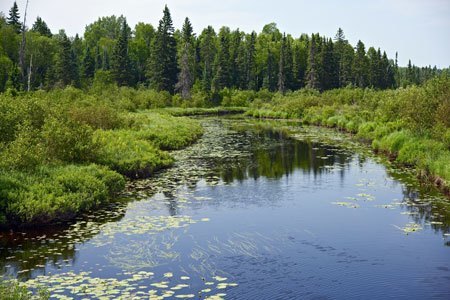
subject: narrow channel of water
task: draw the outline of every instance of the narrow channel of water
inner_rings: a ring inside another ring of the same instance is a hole
[[[424,191],[407,171],[398,170],[370,154],[368,150],[343,135],[323,129],[285,126],[284,130],[274,128],[267,122],[222,118],[202,118],[206,133],[199,142],[188,148],[174,153],[178,161],[173,168],[163,171],[153,178],[130,183],[123,200],[84,217],[73,223],[35,232],[0,232],[0,270],[4,275],[19,278],[30,288],[46,286],[55,298],[61,298],[146,299],[171,298],[284,299],[448,299],[450,292],[450,214],[448,201],[432,191]]]

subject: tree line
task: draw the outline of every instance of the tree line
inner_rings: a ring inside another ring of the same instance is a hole
[[[157,27],[140,22],[132,30],[123,16],[102,17],[86,27],[83,37],[77,35],[70,39],[63,29],[54,35],[44,21],[38,16],[30,30],[21,23],[18,6],[15,1],[7,16],[0,14],[0,92],[10,89],[23,90],[49,89],[71,85],[88,89],[95,81],[133,87],[146,86],[156,90],[179,94],[184,98],[189,98],[193,90],[213,94],[223,89],[258,90],[264,89],[283,93],[304,88],[316,89],[321,91],[350,86],[365,88],[388,89],[411,84],[419,84],[443,72],[435,67],[418,68],[410,63],[406,68],[398,67],[397,58],[390,60],[385,52],[370,46],[367,50],[363,42],[359,40],[355,48],[346,40],[343,30],[339,28],[334,39],[316,34],[303,34],[298,38],[280,32],[275,23],[266,24],[260,33],[253,32],[249,33],[224,27],[217,32],[210,25],[197,36],[189,19],[185,19],[181,31],[174,28],[170,12],[167,6],[163,9],[163,16]],[[20,50],[26,40],[23,62],[20,61]]]

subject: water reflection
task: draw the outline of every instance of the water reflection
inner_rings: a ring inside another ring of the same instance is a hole
[[[290,138],[286,130],[275,123],[268,126],[253,122],[238,120],[215,119],[204,121],[206,133],[200,142],[187,149],[173,153],[179,159],[174,168],[162,171],[153,178],[130,183],[125,195],[131,202],[139,198],[145,204],[145,208],[129,205],[125,202],[118,202],[102,210],[87,215],[73,223],[31,232],[0,232],[0,267],[3,274],[14,276],[25,279],[46,273],[48,269],[57,270],[82,265],[77,259],[79,252],[79,246],[93,240],[100,235],[101,230],[123,221],[126,214],[130,216],[149,213],[160,210],[162,205],[169,216],[174,217],[182,215],[184,210],[198,207],[219,206],[227,204],[228,198],[217,201],[198,201],[194,203],[185,200],[179,192],[182,186],[193,195],[204,182],[209,188],[218,185],[232,185],[236,182],[242,183],[249,179],[257,181],[263,178],[274,181],[284,177],[288,178],[298,174],[310,176],[316,180],[331,173],[337,174],[342,186],[350,173],[363,173],[371,161],[365,153],[360,153],[358,149],[327,141],[327,135],[319,135],[315,132],[306,134],[299,138]],[[427,224],[440,234],[450,233],[450,203],[433,192],[420,187],[411,174],[394,168],[388,168],[387,173],[396,182],[403,182],[402,188],[403,196],[401,207],[410,213],[411,218],[415,223]],[[175,234],[168,237],[161,235],[153,235],[151,239],[137,240],[133,245],[126,239],[120,244],[115,244],[107,251],[110,264],[125,266],[132,257],[127,256],[127,251],[133,252],[136,260],[141,257],[140,265],[150,267],[158,265],[168,255],[176,258],[185,249],[169,252],[164,252],[161,245],[175,239]],[[194,248],[194,256],[209,257],[201,266],[195,265],[203,275],[212,263],[209,259],[210,252],[218,248],[227,255],[239,255],[236,249],[252,253],[257,250],[243,242],[252,241],[248,233],[244,238],[234,235],[225,240],[220,237]],[[263,248],[272,253],[283,253],[282,249],[273,249],[274,244],[264,238]],[[267,195],[260,195],[261,198],[253,197],[262,207],[268,203],[263,201]],[[157,194],[162,195],[159,202],[154,199]],[[205,254],[202,249],[212,249]],[[326,199],[330,202],[337,199]],[[323,129],[320,134],[327,133]],[[282,244],[277,239],[276,244]]]

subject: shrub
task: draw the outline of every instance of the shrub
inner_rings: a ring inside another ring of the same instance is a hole
[[[47,119],[42,131],[42,135],[47,154],[50,158],[66,162],[88,162],[93,160],[96,155],[97,147],[92,138],[93,130],[89,126],[70,120],[59,120],[61,119],[51,118]]]
[[[174,161],[168,153],[161,151],[150,142],[138,138],[135,132],[127,130],[111,131],[107,131],[97,130],[94,136],[95,140],[100,146],[96,162],[105,165],[118,172],[131,178],[141,178],[150,176],[157,170],[161,168],[170,166]]]
[[[78,213],[91,209],[107,202],[112,196],[123,188],[125,183],[123,178],[118,174],[103,167],[94,165],[86,166],[78,166],[70,165],[56,168],[43,167],[33,173],[21,172],[0,172],[1,196],[5,204],[4,214],[2,220],[8,224],[43,224],[58,220],[70,219]]]

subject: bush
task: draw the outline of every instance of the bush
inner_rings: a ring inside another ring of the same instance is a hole
[[[53,221],[70,219],[80,212],[91,209],[107,202],[114,194],[123,189],[125,183],[123,177],[107,168],[95,165],[85,166],[78,166],[71,165],[57,168],[44,167],[32,173],[22,172],[0,172],[0,178],[1,196],[5,204],[2,221],[7,224],[45,224]]]
[[[91,105],[83,107],[72,107],[68,113],[70,120],[80,124],[88,125],[94,129],[103,129],[105,130],[119,128],[122,124],[122,120],[117,111],[110,107],[103,104],[97,105]]]
[[[54,118],[48,118],[43,128],[42,135],[46,149],[47,155],[53,159],[59,160],[65,162],[77,162],[79,163],[92,161],[96,155],[97,147],[92,138],[93,132],[92,127],[69,120],[62,120]]]
[[[167,167],[171,165],[173,161],[169,154],[160,150],[150,142],[138,138],[135,132],[126,130],[114,131],[102,131],[100,130],[95,132],[95,140],[100,146],[96,162],[105,165],[118,172],[131,178],[142,178],[150,176],[156,171],[161,168]]]

